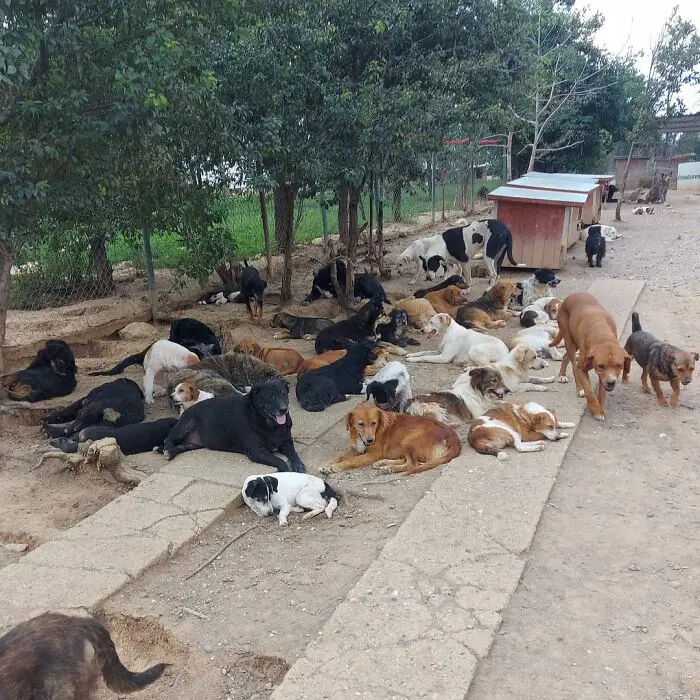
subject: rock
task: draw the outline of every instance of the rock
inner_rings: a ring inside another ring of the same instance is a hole
[[[28,543],[3,543],[3,548],[9,551],[16,552],[20,552],[18,553],[25,552],[28,548]]]
[[[132,322],[119,331],[119,337],[123,340],[135,340],[140,339],[149,340],[157,338],[159,336],[159,332],[155,327],[150,324],[141,322]]]

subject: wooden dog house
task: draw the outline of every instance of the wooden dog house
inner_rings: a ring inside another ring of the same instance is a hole
[[[579,239],[578,222],[581,216],[581,212],[588,199],[588,193],[512,186],[509,184],[495,189],[487,197],[495,202],[494,216],[504,222],[513,233],[513,254],[516,261],[530,268],[548,267],[556,270],[565,266],[567,249]]]
[[[589,225],[593,223],[599,223],[602,206],[602,189],[597,181],[561,176],[543,178],[533,175],[526,177],[522,177],[507,183],[508,186],[564,192],[584,193],[587,198],[581,213],[581,220],[584,225]]]

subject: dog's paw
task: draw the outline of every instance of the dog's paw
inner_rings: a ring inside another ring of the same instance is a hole
[[[622,377],[622,381],[624,384],[628,384],[629,382],[629,376],[624,376]]]
[[[168,461],[171,461],[173,458],[173,456],[169,450],[163,450],[163,454],[164,458]]]
[[[325,465],[320,467],[318,471],[322,475],[326,476],[332,474],[336,472],[336,469],[334,465]]]
[[[507,461],[508,459],[508,453],[505,451],[499,451],[497,454],[497,459],[500,461]]]
[[[558,435],[558,439],[564,439],[569,437],[569,433],[565,432],[559,432]]]
[[[601,422],[605,422],[605,418],[604,414],[594,414],[593,417],[597,420]]]
[[[564,376],[559,376],[557,379],[558,382],[564,384],[569,382],[568,377]]]
[[[392,470],[390,465],[384,464],[376,464],[372,466],[376,470],[381,473],[391,473]]]
[[[583,389],[578,389],[577,392],[577,397],[579,398],[583,398],[585,395],[585,393]]]
[[[158,454],[164,453],[163,452],[163,447],[161,446],[155,446],[152,448],[152,452]]]
[[[289,526],[289,523],[287,519],[285,517],[284,519],[280,518],[279,521],[279,525],[282,526]]]
[[[309,341],[314,340],[314,336],[311,334],[305,334],[303,337],[303,339]]]
[[[530,443],[536,447],[536,450],[533,451],[544,451],[546,447],[546,442],[544,441],[537,441],[532,443]]]

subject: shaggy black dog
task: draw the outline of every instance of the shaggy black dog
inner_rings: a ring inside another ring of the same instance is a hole
[[[315,350],[319,354],[329,350],[345,349],[356,343],[369,339],[375,340],[376,334],[375,328],[378,318],[383,314],[383,304],[380,299],[376,298],[366,303],[356,314],[347,319],[334,324],[320,331],[316,337]]]
[[[386,296],[385,291],[379,281],[372,275],[368,273],[355,274],[353,294],[356,299],[368,299],[379,298],[385,303],[392,304]],[[314,276],[310,293],[302,303],[304,305],[321,298],[335,298],[336,294],[331,277],[331,264],[327,263]],[[340,288],[346,290],[347,269],[345,263],[339,260],[336,264],[337,277]]]
[[[588,233],[585,244],[585,250],[589,267],[594,267],[593,259],[595,256],[595,266],[600,268],[602,265],[602,260],[606,254],[606,242],[601,232],[599,224],[588,227]]]
[[[77,452],[80,443],[97,440],[108,437],[115,438],[123,454],[128,455],[150,452],[155,448],[162,448],[165,440],[173,426],[177,423],[177,418],[169,417],[152,421],[136,423],[119,427],[106,425],[86,427],[71,438],[60,437],[50,441],[51,445],[68,453]]]
[[[416,298],[423,298],[427,294],[435,291],[439,291],[449,286],[456,286],[462,289],[466,289],[466,284],[462,276],[456,275],[452,275],[433,287],[416,290],[413,295]]]
[[[72,436],[88,426],[99,426],[106,425],[114,427],[127,425],[143,421],[145,414],[144,396],[137,383],[127,378],[121,378],[92,389],[86,396],[64,408],[49,415],[42,423],[44,432],[51,438]]]
[[[380,340],[400,347],[404,347],[410,345],[419,345],[420,343],[406,334],[408,327],[408,315],[406,311],[402,309],[394,309],[389,313],[389,322],[377,324],[376,329]]]
[[[240,293],[235,300],[236,303],[245,303],[251,319],[257,318],[258,320],[262,320],[263,311],[264,295],[267,285],[267,281],[263,280],[258,271],[255,267],[249,266],[247,260],[244,260],[245,266],[241,273],[241,283]],[[252,309],[252,301],[255,301],[255,311]]]
[[[182,346],[195,353],[200,358],[222,354],[222,350],[220,342],[213,330],[201,321],[191,318],[184,318],[173,321],[170,328],[170,333],[169,340]]]
[[[289,411],[288,385],[280,377],[266,380],[255,385],[245,397],[233,396],[208,399],[189,408],[184,412],[165,440],[163,454],[169,460],[184,452],[203,448],[245,454],[251,461],[271,466],[280,471],[305,472],[305,467],[295,449],[291,435],[292,421]],[[276,451],[285,456],[289,462],[276,455]]]
[[[1,378],[0,385],[4,388],[11,399],[35,402],[68,395],[73,392],[77,384],[76,377],[77,369],[74,356],[68,344],[61,340],[49,340],[43,349],[39,351],[28,367],[15,373]]]
[[[372,343],[361,343],[349,347],[345,356],[337,361],[325,366],[305,372],[298,380],[296,388],[296,395],[301,405],[306,411],[315,412],[323,411],[330,405],[346,400],[348,394],[363,394],[365,368],[375,360]]]

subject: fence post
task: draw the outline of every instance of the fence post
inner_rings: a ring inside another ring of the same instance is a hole
[[[431,217],[432,223],[435,223],[436,217],[436,200],[435,177],[435,153],[432,153],[431,158]]]
[[[146,273],[149,297],[152,314],[152,321],[156,321],[157,311],[157,293],[156,286],[153,263],[150,234],[148,230],[144,228],[142,232]]]

